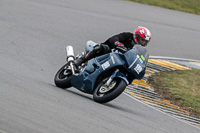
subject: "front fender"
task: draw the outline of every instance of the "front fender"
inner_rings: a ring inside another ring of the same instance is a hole
[[[127,83],[125,84],[129,85],[129,82],[127,77],[125,77],[127,76],[120,72],[116,72],[112,75],[112,79],[113,78],[117,77],[122,79]]]

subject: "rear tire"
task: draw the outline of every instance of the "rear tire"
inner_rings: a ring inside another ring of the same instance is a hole
[[[123,79],[119,78],[115,78],[111,83],[114,82],[116,82],[108,92],[102,93],[100,91],[101,87],[103,87],[106,81],[100,82],[100,83],[95,90],[93,94],[93,97],[94,101],[98,102],[99,103],[105,103],[110,101],[118,97],[125,89],[127,84],[126,83]]]
[[[70,81],[71,83],[72,73],[70,69],[65,69],[70,66],[66,64],[64,66],[59,69],[55,76],[54,81],[56,86],[64,89],[67,88],[71,87],[71,84]]]

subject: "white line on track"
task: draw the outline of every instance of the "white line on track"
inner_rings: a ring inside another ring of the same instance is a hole
[[[188,122],[177,118],[173,116],[158,109],[153,107],[154,106],[151,106],[139,100],[134,97],[129,95],[128,93],[124,92],[122,93],[133,99],[145,105],[158,111],[169,116],[178,120],[189,125],[198,129],[200,129],[200,127],[195,126]]]

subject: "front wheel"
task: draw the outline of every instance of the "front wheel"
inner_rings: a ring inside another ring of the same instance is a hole
[[[110,84],[111,85],[106,86],[105,83],[106,81],[105,80],[98,85],[93,94],[93,97],[94,101],[98,102],[99,103],[105,103],[110,101],[114,99],[120,95],[125,89],[126,87],[126,83],[123,79],[119,78],[114,78]]]
[[[71,82],[70,84],[72,76],[72,72],[70,66],[67,64],[64,65],[64,66],[59,69],[55,76],[54,81],[57,87],[64,88],[62,89],[67,88],[71,87]]]

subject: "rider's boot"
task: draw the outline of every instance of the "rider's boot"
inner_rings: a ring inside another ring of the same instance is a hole
[[[80,65],[86,61],[86,59],[84,55],[81,56],[74,60],[74,65],[78,68]]]

